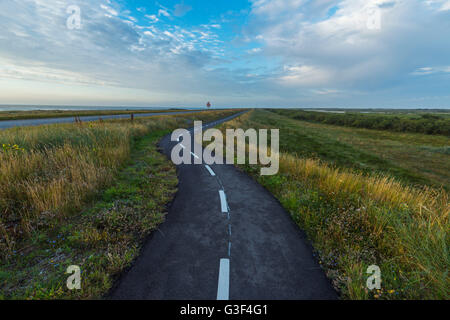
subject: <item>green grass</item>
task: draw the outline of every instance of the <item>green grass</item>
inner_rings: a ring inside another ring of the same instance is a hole
[[[278,109],[272,111],[284,116],[299,120],[351,127],[381,130],[388,130],[396,132],[406,132],[450,136],[450,115],[447,113],[405,113],[400,112],[394,113],[362,113],[351,111],[346,111],[345,113],[325,112],[314,112],[299,110],[282,110]]]
[[[425,144],[431,148],[442,148],[446,141],[444,137],[406,134],[331,126],[294,120],[266,111],[258,110],[220,126],[222,132],[228,128],[280,128],[280,171],[274,176],[260,176],[260,165],[238,165],[241,169],[248,173],[276,197],[298,225],[306,232],[314,247],[320,263],[343,299],[446,299],[450,298],[448,239],[450,207],[448,193],[441,189],[432,189],[424,185],[414,186],[407,182],[417,183],[416,179],[393,170],[390,162],[368,162],[364,157],[367,152],[355,141],[376,142],[377,151],[381,145],[389,145],[401,140],[397,147],[411,153]],[[366,287],[367,267],[374,264],[381,268],[382,286],[380,290],[370,290]],[[361,158],[370,165],[372,170],[360,165]],[[448,157],[445,153],[437,152],[433,149],[426,151]],[[396,166],[402,168],[401,158],[397,158]]]
[[[384,173],[396,178],[405,183],[420,186],[429,186],[450,188],[450,159],[448,153],[450,146],[450,138],[443,136],[438,136],[410,133],[397,133],[384,130],[377,130],[353,128],[307,122],[293,119],[289,117],[280,115],[279,112],[256,111],[251,120],[261,126],[269,126],[275,128],[280,128],[280,150],[303,157],[320,159],[335,167],[354,169],[367,173]]]

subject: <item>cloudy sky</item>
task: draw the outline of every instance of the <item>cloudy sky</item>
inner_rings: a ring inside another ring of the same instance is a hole
[[[209,100],[217,107],[235,106],[264,107],[409,107],[450,108],[450,0],[183,0],[164,1],[132,0],[0,0],[0,104],[32,104],[158,106],[202,106]]]

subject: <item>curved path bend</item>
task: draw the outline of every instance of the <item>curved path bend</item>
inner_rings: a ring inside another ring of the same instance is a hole
[[[178,191],[166,217],[166,221],[149,238],[131,269],[123,275],[111,292],[109,298],[116,299],[184,299],[206,300],[313,299],[336,299],[337,295],[323,271],[313,256],[312,249],[306,237],[275,198],[265,189],[246,174],[240,171],[232,165],[193,165],[182,164],[177,167],[179,182]],[[172,142],[169,135],[159,143],[163,151],[169,158],[172,149],[177,142]],[[209,127],[230,120],[233,116],[209,124],[204,127]]]

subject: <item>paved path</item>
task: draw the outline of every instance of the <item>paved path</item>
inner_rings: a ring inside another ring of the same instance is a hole
[[[178,165],[179,189],[169,210],[166,220],[160,227],[147,241],[139,257],[131,269],[123,275],[110,294],[111,299],[298,299],[336,299],[337,295],[325,276],[323,271],[313,257],[311,248],[303,232],[297,227],[288,214],[271,194],[247,175],[231,165],[183,165]],[[165,154],[169,156],[172,148],[177,142],[170,141],[170,136],[166,136],[160,143]],[[229,120],[229,116],[221,121]]]

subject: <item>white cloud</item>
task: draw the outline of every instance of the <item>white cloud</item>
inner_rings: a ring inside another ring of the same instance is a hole
[[[262,50],[261,48],[253,48],[249,50],[247,50],[247,53],[252,54],[260,53]]]
[[[430,7],[440,11],[445,11],[450,10],[450,1],[448,0],[428,0],[424,2]]]
[[[443,3],[442,7],[439,9],[442,11],[446,11],[450,10],[450,1],[447,0],[447,1]]]
[[[39,0],[39,6],[34,6],[34,0],[17,0],[0,3],[0,58],[3,62],[1,68],[3,78],[29,79],[48,82],[68,82],[84,84],[109,84],[153,90],[166,90],[170,87],[181,89],[185,86],[184,78],[185,74],[196,75],[191,83],[191,90],[203,90],[201,83],[208,76],[203,69],[212,59],[211,51],[219,45],[212,31],[192,29],[188,30],[173,26],[169,26],[163,29],[152,26],[136,26],[137,19],[125,11],[123,16],[115,9],[100,2],[97,7],[92,5],[93,0],[80,0],[79,4],[82,10],[82,29],[74,31],[66,28],[67,13],[65,3],[48,0]],[[6,45],[12,41],[14,46]],[[104,17],[105,11],[110,17]],[[211,85],[215,81],[207,80]]]
[[[335,95],[342,92],[340,90],[330,89],[315,89],[317,90],[313,90],[313,93],[320,95]]]
[[[149,19],[151,22],[155,23],[159,21],[158,17],[156,15],[152,14],[153,15],[145,15],[145,17]]]
[[[331,105],[391,101],[425,101],[420,96],[437,96],[448,91],[450,76],[450,49],[448,0],[425,1],[415,0],[314,0],[254,0],[249,17],[239,16],[247,23],[241,35],[233,22],[218,18],[204,21],[202,25],[183,27],[172,22],[173,10],[160,6],[155,14],[142,10],[135,16],[117,2],[101,0],[76,0],[82,11],[82,27],[79,31],[66,29],[67,2],[60,0],[0,0],[0,99],[8,90],[4,83],[28,81],[38,84],[40,89],[47,85],[49,95],[55,94],[53,89],[58,83],[82,87],[91,92],[93,87],[115,86],[111,96],[125,88],[139,90],[141,98],[164,97],[166,103],[191,101],[207,96],[215,96],[227,105],[233,104],[293,106],[315,104],[329,101]],[[381,28],[368,28],[367,20],[373,8],[379,8],[381,15]],[[238,39],[228,42],[227,33],[231,29]]]
[[[100,7],[111,15],[114,16],[118,16],[118,12],[114,9],[108,6],[101,4]]]
[[[418,68],[413,72],[410,74],[414,75],[419,76],[436,74],[437,73],[450,73],[450,66],[442,66],[440,67],[424,67]]]
[[[431,6],[419,0],[359,0],[325,1],[279,0],[270,1],[262,0],[253,0],[252,5],[250,30],[254,35],[254,39],[265,46],[264,52],[271,56],[279,57],[285,65],[294,66],[282,69],[277,79],[289,86],[295,85],[299,86],[324,85],[343,88],[366,89],[380,88],[393,81],[402,81],[421,65],[449,63],[450,50],[448,17],[443,16],[442,10],[449,1],[440,1],[439,6]],[[429,72],[423,69],[422,73]]]
[[[327,84],[332,76],[332,74],[329,70],[323,69],[319,67],[306,65],[299,66],[284,66],[284,75],[280,77],[281,82],[287,85],[292,86],[299,86],[297,85],[306,86],[321,86]]]
[[[170,14],[167,10],[163,9],[159,9],[158,14],[158,16],[161,16],[170,17]]]

